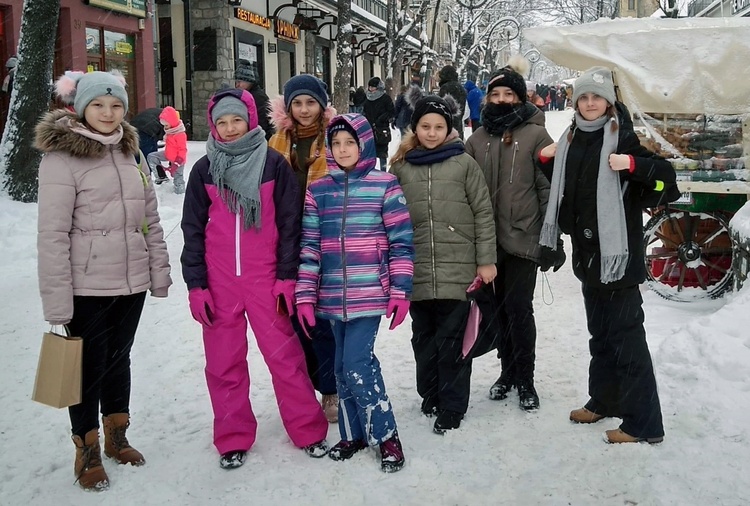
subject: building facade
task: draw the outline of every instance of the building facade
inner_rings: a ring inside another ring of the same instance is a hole
[[[86,71],[119,69],[127,81],[130,106],[129,115],[135,115],[137,111],[156,106],[153,27],[148,0],[89,0],[85,3],[80,0],[61,0],[61,5],[56,36],[53,70],[54,79],[66,70],[81,70]],[[19,0],[0,0],[0,59],[3,63],[0,78],[4,78],[7,73],[4,62],[17,52],[23,2]],[[1,113],[0,130],[4,127],[4,121],[7,114],[8,97],[4,96],[0,98]]]

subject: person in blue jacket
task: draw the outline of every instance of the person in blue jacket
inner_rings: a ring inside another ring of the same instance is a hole
[[[484,93],[473,81],[467,80],[464,86],[467,93],[467,101],[470,112],[469,118],[471,123],[472,130],[475,131],[481,126],[480,115],[482,103],[485,95]]]

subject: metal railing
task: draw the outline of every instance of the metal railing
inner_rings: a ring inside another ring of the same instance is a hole
[[[693,17],[697,14],[705,9],[714,2],[711,0],[692,0],[688,5],[688,16]]]

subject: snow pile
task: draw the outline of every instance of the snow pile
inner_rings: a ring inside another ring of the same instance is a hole
[[[432,433],[433,420],[420,415],[408,321],[393,333],[383,324],[376,346],[407,458],[405,469],[395,475],[382,474],[375,451],[362,452],[346,463],[312,459],[291,445],[281,425],[268,373],[249,331],[253,407],[259,423],[258,440],[241,470],[221,471],[211,440],[212,416],[203,373],[204,364],[200,328],[190,317],[179,265],[182,237],[179,225],[183,196],[173,194],[170,183],[157,188],[175,281],[168,299],[148,298],[133,352],[132,424],[128,433],[131,443],[145,454],[147,465],[141,468],[118,466],[105,458],[112,488],[103,494],[84,494],[73,484],[73,450],[66,413],[30,401],[42,331],[46,331],[37,289],[35,252],[36,206],[0,199],[0,292],[4,325],[2,329],[0,439],[3,457],[0,467],[0,504],[82,504],[199,505],[244,502],[260,505],[378,504],[401,505],[672,505],[742,505],[750,495],[750,362],[750,290],[719,300],[680,304],[667,301],[644,289],[647,331],[660,389],[667,438],[662,445],[605,445],[600,434],[620,423],[613,419],[590,425],[572,425],[567,413],[586,402],[588,359],[587,334],[580,287],[568,263],[543,286],[540,278],[535,302],[538,331],[536,381],[542,408],[529,414],[519,409],[514,392],[504,401],[489,401],[487,391],[499,373],[499,362],[491,353],[474,361],[470,407],[461,428],[442,437]],[[547,113],[549,131],[555,139],[569,125],[570,111]],[[203,143],[189,143],[189,167],[204,153]],[[339,441],[337,427],[330,426],[329,442]]]

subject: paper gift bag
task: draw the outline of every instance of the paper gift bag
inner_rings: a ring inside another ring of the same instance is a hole
[[[44,332],[32,399],[43,404],[57,408],[62,408],[81,403],[81,389],[83,342],[81,338],[65,336],[51,332]]]

